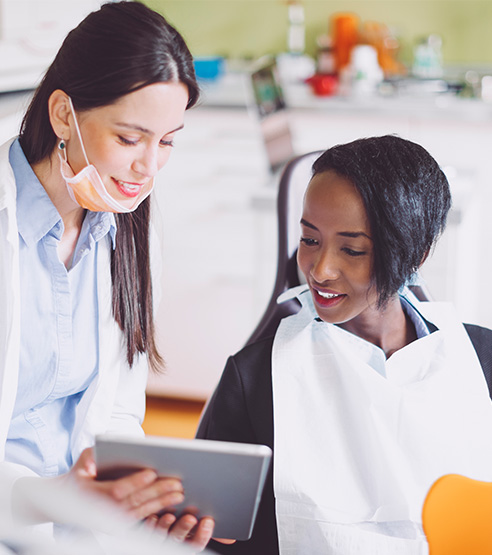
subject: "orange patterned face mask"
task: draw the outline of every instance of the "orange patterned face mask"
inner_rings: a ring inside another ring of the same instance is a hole
[[[60,168],[61,174],[67,186],[71,199],[83,208],[96,212],[100,211],[120,213],[126,213],[134,211],[139,205],[152,191],[154,184],[153,178],[145,185],[130,207],[123,205],[111,196],[108,192],[95,166],[89,163],[84,146],[77,120],[71,99],[69,97],[69,102],[73,115],[77,133],[87,166],[75,175],[69,164],[65,147],[65,142],[61,140],[58,146],[59,150]]]

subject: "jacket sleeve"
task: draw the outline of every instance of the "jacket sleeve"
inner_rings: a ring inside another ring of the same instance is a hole
[[[205,408],[197,433],[198,438],[250,443],[256,443],[253,429],[250,423],[243,384],[234,357],[229,357],[227,363],[217,388]]]
[[[271,352],[272,338],[247,346],[239,353],[228,360],[220,381],[203,414],[197,433],[199,438],[269,445],[273,449],[273,416],[271,378]],[[239,541],[231,545],[225,545],[212,541],[208,547],[214,552],[235,555],[278,555],[278,544],[273,487],[272,466],[267,477],[251,539],[247,541]]]
[[[464,324],[466,330],[472,342],[480,362],[488,387],[491,398],[492,398],[492,330],[487,328],[471,324]]]
[[[144,432],[141,426],[145,415],[145,394],[148,371],[147,357],[139,354],[134,365],[130,370],[126,365],[122,365],[116,392],[115,399],[107,432],[126,435],[136,435],[143,436]]]
[[[0,514],[1,524],[0,528],[6,530],[13,530],[15,525],[12,512],[13,490],[15,484],[18,479],[24,477],[32,477],[37,475],[27,467],[20,465],[3,461],[0,464]]]

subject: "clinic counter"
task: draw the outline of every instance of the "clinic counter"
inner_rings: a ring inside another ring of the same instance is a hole
[[[422,118],[443,119],[456,118],[463,121],[492,121],[492,104],[477,98],[464,98],[450,92],[431,92],[423,87],[414,86],[400,93],[388,94],[377,94],[370,96],[330,96],[322,97],[314,95],[308,85],[301,83],[289,83],[282,86],[287,107],[295,110],[310,111],[321,111],[325,113],[361,113],[380,114],[417,117]],[[200,105],[212,108],[241,108],[254,109],[254,97],[247,72],[231,72],[225,74],[214,82],[201,82],[202,94]]]

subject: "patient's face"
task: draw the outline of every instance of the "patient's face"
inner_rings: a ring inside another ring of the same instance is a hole
[[[316,310],[320,318],[329,323],[340,324],[351,322],[351,329],[357,318],[362,325],[367,318],[374,317],[377,293],[372,280],[373,257],[373,245],[369,223],[363,201],[354,185],[348,180],[331,171],[327,171],[314,176],[307,189],[301,223],[301,237],[298,255],[298,264],[305,275],[313,298]]]

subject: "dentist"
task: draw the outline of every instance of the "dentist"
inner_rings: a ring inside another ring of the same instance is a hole
[[[154,516],[185,498],[179,480],[159,479],[151,469],[111,482],[97,482],[91,448],[96,433],[142,434],[141,424],[145,408],[145,389],[148,367],[156,371],[163,363],[155,345],[150,244],[150,204],[155,175],[169,159],[175,134],[183,127],[184,111],[196,103],[198,94],[191,55],[181,36],[163,17],[138,2],[110,2],[88,16],[67,37],[40,84],[25,115],[19,136],[0,147],[0,442],[0,512],[16,521],[43,522],[51,517],[29,507],[29,493],[36,483],[53,484],[67,481],[107,497],[138,519],[150,519],[179,541],[188,541],[201,550],[210,538],[214,524],[209,518],[198,522],[191,514],[177,520],[170,512],[161,517]]]

